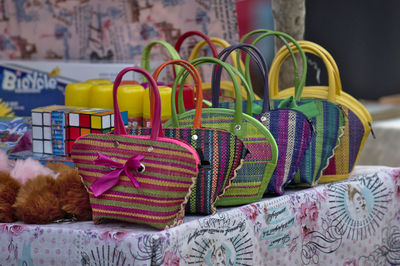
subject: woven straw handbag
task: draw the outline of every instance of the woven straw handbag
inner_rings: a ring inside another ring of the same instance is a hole
[[[237,137],[227,130],[201,127],[202,97],[201,81],[197,69],[192,66],[189,62],[182,60],[169,60],[158,67],[152,75],[156,81],[160,73],[167,65],[178,64],[186,69],[192,75],[196,91],[196,109],[192,128],[163,128],[164,135],[167,137],[176,138],[184,141],[191,145],[200,155],[201,165],[196,182],[186,206],[186,213],[197,214],[209,214],[217,212],[214,206],[217,199],[223,195],[226,189],[230,187],[232,180],[236,177],[236,172],[247,153],[244,143]],[[149,135],[152,129],[146,129],[134,129],[129,132],[133,135]],[[179,81],[176,79],[173,86],[173,92],[175,92]],[[174,107],[170,112],[176,112]],[[170,96],[175,99],[174,93]]]
[[[304,184],[313,186],[317,184],[323,172],[327,167],[337,148],[344,133],[346,121],[342,109],[335,104],[327,100],[310,97],[305,97],[304,94],[308,87],[306,86],[300,91],[301,86],[281,91],[278,92],[278,86],[279,70],[284,60],[291,54],[289,53],[277,53],[273,60],[269,74],[269,86],[270,98],[275,99],[284,99],[277,101],[273,101],[274,108],[285,106],[293,106],[293,102],[287,99],[294,96],[296,103],[300,108],[311,103],[316,105],[318,111],[316,115],[311,118],[313,124],[316,132],[315,137],[311,141],[310,147],[307,151],[294,180],[298,184]],[[328,89],[329,93],[334,93],[335,88],[334,81],[334,73],[328,68],[329,85],[324,89]],[[298,52],[298,47],[292,46],[293,52]],[[327,63],[327,59],[320,53],[321,58]],[[257,42],[264,35],[260,35],[254,42]]]
[[[275,141],[270,132],[258,121],[249,114],[243,113],[242,106],[242,99],[239,84],[236,77],[242,74],[226,63],[214,58],[206,57],[199,57],[190,62],[195,66],[212,63],[217,64],[226,70],[231,78],[235,88],[235,92],[240,96],[235,99],[236,104],[235,109],[213,108],[206,108],[202,110],[201,119],[202,126],[206,128],[214,128],[223,129],[229,131],[240,138],[243,142],[249,153],[245,158],[241,167],[237,172],[236,178],[232,181],[232,185],[226,191],[224,195],[217,200],[216,206],[232,206],[259,201],[262,197],[269,182],[277,163],[278,151]],[[195,110],[190,110],[178,115],[174,112],[170,121],[166,122],[165,126],[180,127],[191,127],[195,116]],[[242,78],[246,87],[248,87],[243,77]]]
[[[197,178],[200,159],[197,153],[191,146],[184,142],[173,138],[163,137],[161,122],[161,100],[155,81],[147,71],[136,67],[129,67],[122,70],[117,76],[114,82],[113,98],[114,102],[115,124],[114,134],[89,134],[81,137],[74,143],[71,154],[84,184],[88,191],[95,224],[104,219],[118,220],[148,225],[161,230],[183,223],[186,204]],[[127,135],[121,117],[117,100],[117,90],[124,74],[130,71],[142,73],[150,83],[154,93],[154,110],[153,129],[150,136],[137,136]]]
[[[331,182],[346,179],[356,164],[360,154],[364,146],[366,140],[371,131],[371,126],[372,120],[371,116],[364,106],[357,100],[347,93],[343,91],[337,65],[330,53],[319,45],[315,43],[307,41],[299,41],[299,44],[304,51],[318,55],[322,54],[328,60],[324,60],[326,67],[329,71],[334,73],[333,82],[334,89],[332,90],[325,86],[316,86],[304,88],[303,97],[310,98],[326,99],[331,102],[337,104],[344,112],[347,121],[344,134],[334,156],[320,178],[319,183]],[[279,92],[280,96],[285,97],[285,95],[291,94],[290,89]],[[281,49],[277,54],[282,55],[287,53],[287,49]]]
[[[279,154],[276,168],[266,189],[266,193],[282,195],[286,186],[293,181],[295,175],[299,168],[305,153],[309,147],[313,131],[312,125],[307,116],[300,111],[288,108],[279,108],[271,111],[270,105],[266,63],[260,51],[255,46],[248,44],[238,44],[225,49],[217,56],[224,61],[233,50],[240,49],[245,51],[257,61],[257,64],[263,74],[264,82],[264,99],[261,103],[263,109],[254,117],[258,120],[270,131],[277,143]],[[213,106],[218,106],[224,108],[229,108],[229,102],[219,104],[218,100],[219,90],[219,82],[221,71],[220,68],[213,75],[212,89],[213,95]],[[245,72],[246,79],[251,82],[249,67]],[[305,79],[305,71],[303,71],[302,79]],[[303,53],[304,61],[305,57]],[[253,107],[253,113],[255,112]]]

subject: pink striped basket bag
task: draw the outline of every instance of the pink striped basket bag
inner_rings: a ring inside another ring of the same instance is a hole
[[[150,74],[145,69],[134,67],[129,67],[122,70],[117,76],[114,82],[113,101],[114,101],[115,125],[114,134],[88,134],[79,138],[73,145],[71,155],[89,195],[95,223],[105,220],[117,220],[149,225],[160,230],[172,227],[184,222],[185,207],[198,175],[199,156],[195,150],[185,142],[172,138],[164,137],[161,124],[161,104],[160,95],[156,83]],[[139,72],[146,77],[154,93],[153,128],[150,136],[137,136],[127,135],[121,117],[117,101],[117,90],[124,74],[130,71]]]

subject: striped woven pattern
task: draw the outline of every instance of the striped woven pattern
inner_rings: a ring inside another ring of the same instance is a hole
[[[227,188],[229,188],[233,179],[236,175],[236,169],[241,166],[242,159],[244,159],[248,150],[244,147],[244,143],[237,137],[233,134],[226,130],[203,128],[198,129],[190,128],[163,128],[164,135],[168,137],[180,139],[190,144],[200,155],[202,162],[196,182],[186,206],[186,213],[197,214],[209,214],[217,212],[214,204],[218,197],[222,196]],[[146,127],[141,129],[131,129],[129,134],[136,135],[150,135],[152,130]]]
[[[235,103],[234,99],[226,99],[226,101],[220,101],[218,105],[219,108],[230,109],[235,109]],[[263,100],[255,100],[252,102],[253,106],[253,111],[255,108],[254,106],[257,105],[259,106],[259,110],[258,115],[261,111],[262,106],[263,102]],[[243,110],[247,110],[247,100],[243,100],[242,103],[243,103],[242,108]],[[254,112],[253,113],[254,115]]]
[[[266,193],[282,195],[286,186],[293,181],[295,175],[298,170],[310,143],[313,132],[312,131],[312,126],[305,115],[298,111],[290,109],[278,109],[256,115],[256,118],[261,121],[264,126],[269,130],[274,137],[277,144],[279,153],[277,166],[272,176],[267,188]]]
[[[278,155],[276,144],[270,132],[258,121],[254,118],[243,114],[242,128],[241,130],[244,136],[240,138],[243,142],[249,153],[244,160],[241,168],[237,171],[237,175],[232,184],[226,191],[224,195],[217,200],[216,206],[231,206],[255,202],[261,199],[275,169]],[[234,111],[230,110],[215,108],[207,108],[202,110],[202,127],[207,128],[217,128],[231,131],[234,123]],[[194,119],[194,111],[188,111],[179,115],[180,127],[191,127]]]
[[[341,180],[347,178],[354,167],[361,151],[361,145],[363,138],[369,136],[365,132],[363,125],[361,121],[350,109],[345,106],[342,106],[342,111],[343,109],[345,115],[348,120],[347,125],[345,129],[344,134],[334,156],[331,160],[328,166],[321,177],[320,182],[327,182],[324,180],[329,180],[330,183],[334,180]]]
[[[119,220],[142,224],[146,224],[161,230],[183,223],[185,206],[198,173],[195,155],[188,149],[177,142],[166,138],[160,138],[153,140],[143,137],[137,137],[122,135],[89,134],[79,138],[74,144],[72,151],[72,157],[85,186],[89,188],[92,183],[112,170],[108,167],[93,164],[98,152],[103,154],[118,162],[123,163],[133,155],[144,155],[142,163],[145,167],[145,171],[141,173],[133,173],[142,189],[135,188],[129,178],[122,172],[118,184],[96,198],[88,189],[95,223],[103,219]]]
[[[311,118],[313,124],[316,132],[312,136],[310,145],[305,154],[302,162],[301,162],[299,171],[295,176],[294,182],[307,184],[312,186],[316,185],[324,170],[328,166],[329,160],[333,157],[335,150],[339,144],[345,128],[345,118],[342,110],[335,104],[325,100],[313,99],[302,99],[296,103],[302,105],[314,100],[320,115]],[[276,109],[278,107],[280,100],[273,100],[273,104]]]
[[[266,193],[282,195],[286,186],[294,180],[295,175],[298,171],[301,163],[304,159],[305,152],[309,147],[313,133],[312,130],[312,125],[304,114],[298,111],[290,109],[284,109],[280,108],[263,114],[259,114],[255,115],[255,118],[260,121],[272,134],[277,144],[279,153],[277,166],[266,190]],[[219,108],[234,108],[235,104],[233,101],[219,102]],[[263,102],[263,100],[255,100],[253,103],[253,110],[261,110]],[[243,110],[247,110],[247,101],[243,100]],[[259,108],[254,108],[256,104]]]

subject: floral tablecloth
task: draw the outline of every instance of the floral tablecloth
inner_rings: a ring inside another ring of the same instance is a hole
[[[349,179],[345,181],[321,185],[313,188],[287,192],[284,196],[265,198],[257,203],[234,208],[219,209],[217,214],[205,217],[187,216],[183,225],[168,230],[158,231],[145,227],[129,224],[112,224],[94,225],[90,222],[49,224],[50,225],[0,224],[0,265],[380,265],[395,265],[400,263],[400,168],[377,167],[357,167]]]

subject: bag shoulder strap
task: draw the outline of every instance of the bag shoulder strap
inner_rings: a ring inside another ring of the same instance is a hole
[[[155,81],[148,71],[144,69],[136,67],[127,67],[119,72],[114,81],[113,90],[114,117],[114,135],[125,135],[127,134],[123,123],[118,104],[117,97],[117,91],[123,77],[126,73],[132,71],[137,72],[143,75],[147,79],[150,84],[150,88],[151,88],[154,96],[153,127],[152,125],[151,139],[155,139],[159,136],[163,136],[162,130],[161,119],[161,100],[159,92],[157,85]]]
[[[210,48],[212,53],[215,58],[218,56],[218,52],[215,45],[211,39],[208,36],[201,32],[197,31],[188,31],[181,35],[180,36],[177,41],[174,47],[179,54],[182,44],[187,37],[191,36],[196,35],[202,38],[207,43]]]
[[[151,72],[150,61],[150,54],[151,50],[154,46],[158,44],[161,45],[166,48],[170,55],[172,59],[180,59],[180,57],[178,53],[172,45],[167,42],[159,40],[155,41],[153,41],[148,43],[145,47],[142,54],[141,61],[141,67],[149,72]],[[175,71],[176,71],[180,70],[180,66],[176,66]],[[143,77],[143,82],[145,82],[145,80]]]
[[[336,89],[335,83],[336,83],[334,74],[334,70],[329,61],[321,51],[314,46],[306,43],[302,43],[300,50],[302,51],[314,54],[320,57],[323,61],[327,69],[328,75],[328,95],[327,99],[332,102],[336,103],[336,95],[341,95]],[[269,79],[270,83],[270,88],[271,98],[275,98],[278,93],[278,84],[279,70],[285,59],[289,56],[289,52],[286,47],[282,47],[277,53],[275,57],[271,66]],[[294,53],[299,52],[299,49],[291,44]]]
[[[267,66],[263,56],[259,50],[255,46],[248,44],[237,44],[224,49],[219,55],[218,58],[225,61],[230,54],[234,51],[238,49],[244,51],[252,57],[256,62],[262,74],[264,81],[264,89],[268,91],[268,80],[266,79],[267,75]],[[212,101],[213,107],[218,107],[219,103],[220,82],[222,69],[214,66],[212,77]],[[251,83],[251,79],[249,71],[244,71],[245,78],[250,88],[249,93],[253,94],[251,99],[255,99],[254,98],[254,93],[250,85]],[[264,98],[264,104],[263,109],[269,109],[269,96],[267,93],[267,98]],[[251,112],[251,106],[247,104],[247,113]],[[243,74],[243,69],[238,70]]]
[[[171,96],[171,113],[176,112],[175,103],[175,97],[178,83],[181,85],[180,90],[183,90],[183,83],[180,77],[182,77],[181,72],[185,71],[189,73],[193,77],[196,90],[196,111],[193,123],[193,128],[201,128],[201,115],[202,109],[203,95],[200,76],[197,70],[190,62],[184,60],[178,59],[174,59],[176,60],[171,60],[167,61],[161,65],[154,71],[153,76],[156,81],[160,73],[167,65],[181,65],[184,69],[178,73],[178,78],[176,78],[173,84]],[[175,116],[170,117],[175,125],[177,121],[173,120],[174,119],[178,118]],[[183,102],[183,97],[182,100]]]

